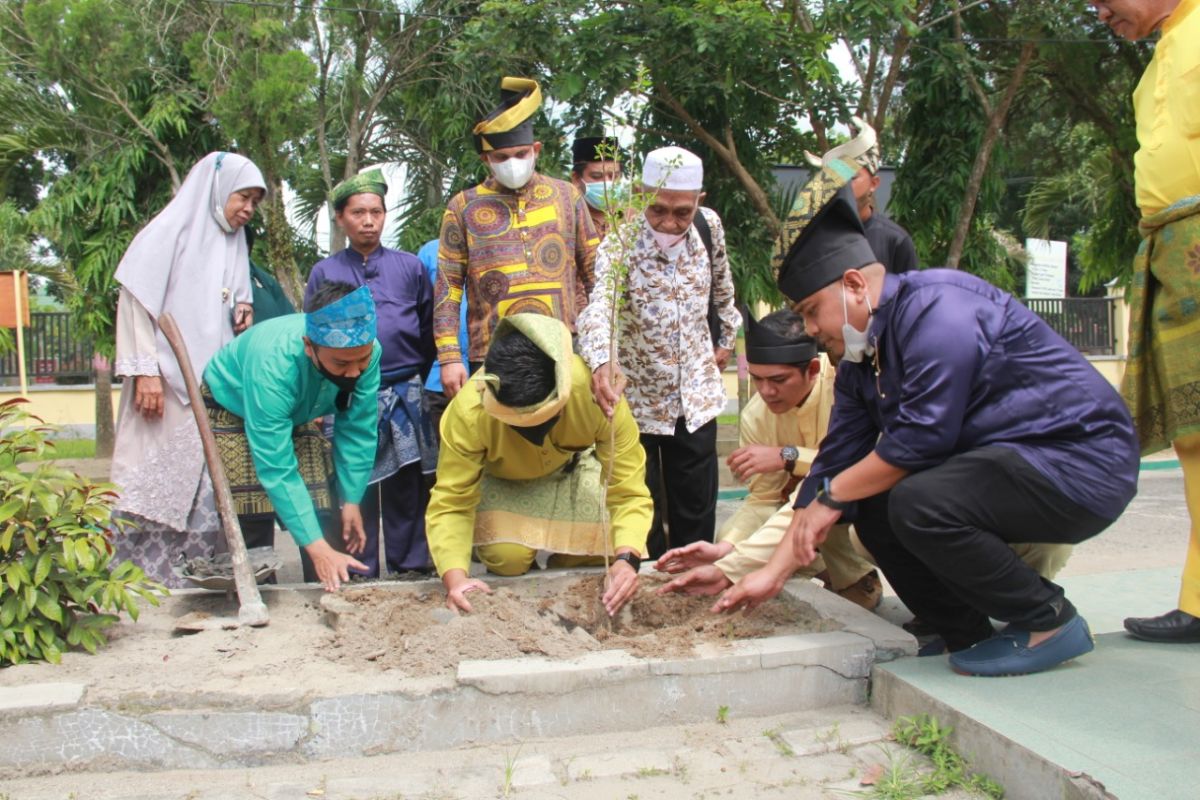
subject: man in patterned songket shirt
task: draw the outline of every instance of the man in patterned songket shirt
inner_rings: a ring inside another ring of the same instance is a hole
[[[580,353],[593,371],[593,390],[602,408],[611,413],[628,378],[628,401],[639,428],[647,456],[647,481],[655,500],[656,521],[648,546],[651,557],[660,556],[667,546],[677,547],[714,538],[718,472],[716,441],[717,417],[725,408],[726,394],[721,375],[734,348],[740,317],[734,303],[734,292],[721,219],[702,204],[703,163],[695,154],[678,147],[664,147],[647,155],[641,178],[641,191],[650,195],[631,254],[622,254],[618,237],[606,237],[596,258],[596,287],[579,323]],[[628,270],[619,288],[620,308],[615,364],[610,355],[610,272],[623,260]],[[711,254],[693,220],[702,214],[711,235]],[[715,342],[708,323],[710,303],[721,321]],[[657,535],[662,521],[666,523],[666,536]]]
[[[532,119],[542,100],[537,81],[506,76],[501,83],[501,104],[474,127],[474,145],[491,174],[484,182],[452,197],[442,220],[435,287],[434,332],[444,393],[452,399],[467,379],[458,337],[460,305],[465,298],[468,308],[469,368],[473,373],[482,363],[498,319],[514,313],[535,313],[559,318],[571,331],[593,285],[592,264],[599,241],[582,195],[569,183],[544,176],[535,170],[542,144],[534,139]]]

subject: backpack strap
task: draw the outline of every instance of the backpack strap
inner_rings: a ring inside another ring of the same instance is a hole
[[[710,290],[707,320],[713,347],[715,348],[720,338],[721,322],[715,302],[714,295],[715,282],[712,275],[713,263],[713,246],[712,232],[708,222],[704,215],[702,210],[698,208],[693,218],[693,226],[697,231],[705,247],[708,256],[710,268]]]

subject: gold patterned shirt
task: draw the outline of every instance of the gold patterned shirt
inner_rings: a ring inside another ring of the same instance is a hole
[[[592,267],[598,240],[583,197],[570,183],[535,173],[527,185],[516,191],[505,188],[492,177],[452,198],[443,216],[438,256],[438,272],[435,284],[434,333],[440,364],[462,362],[458,334],[461,302],[466,298],[470,362],[483,361],[498,318],[514,313],[531,312],[557,317],[574,330],[576,318],[593,286]]]

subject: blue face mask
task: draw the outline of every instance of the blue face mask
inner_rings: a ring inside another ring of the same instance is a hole
[[[589,206],[599,211],[603,211],[619,202],[625,191],[625,187],[621,181],[600,181],[596,182],[585,183],[585,200]]]

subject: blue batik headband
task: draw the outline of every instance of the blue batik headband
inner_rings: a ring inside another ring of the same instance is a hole
[[[364,285],[336,301],[315,311],[306,314],[306,334],[311,343],[320,346],[335,348],[353,348],[370,343],[376,338],[376,310],[369,288]]]

